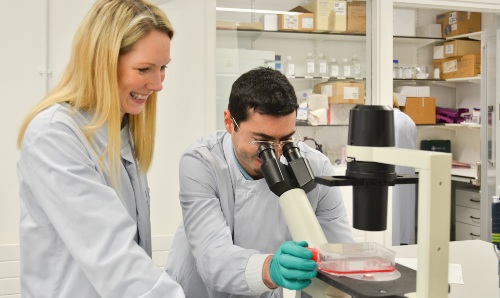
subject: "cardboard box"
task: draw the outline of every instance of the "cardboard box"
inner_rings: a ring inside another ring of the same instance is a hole
[[[443,38],[465,34],[481,31],[481,13],[474,12],[456,11],[452,11],[436,15],[436,23],[441,24],[442,36]]]
[[[416,9],[400,8],[394,8],[393,13],[393,36],[416,36],[415,30],[416,18]]]
[[[416,32],[418,37],[440,38],[442,38],[441,25],[442,24],[428,24],[417,27],[417,28]]]
[[[364,104],[365,100],[365,90],[364,83],[354,82],[337,81],[335,82],[328,82],[322,83],[315,85],[314,90],[315,93],[324,94],[328,95],[328,102],[331,104],[348,104]]]
[[[278,30],[281,31],[298,31],[299,29],[299,15],[287,15],[279,14],[278,17]]]
[[[328,31],[333,32],[346,32],[347,28],[347,2],[345,1],[333,1],[333,8],[331,12],[330,11],[328,26]]]
[[[431,97],[407,97],[405,106],[402,110],[417,124],[436,124],[436,105],[435,98]]]
[[[481,42],[472,40],[452,40],[454,41],[444,42],[444,58],[462,56],[472,54],[481,54]]]
[[[366,2],[355,1],[357,2],[348,2],[347,7],[347,32],[352,33],[366,33]]]
[[[298,6],[290,10],[290,12],[299,12],[302,14],[296,15],[284,15],[282,14],[278,15],[278,31],[294,31],[311,32],[315,30],[314,21],[315,17],[313,13],[301,6]]]
[[[471,54],[462,56],[442,59],[438,59],[434,60],[434,68],[440,68],[440,78],[444,79],[474,77],[480,74],[480,65],[481,63],[479,54]]]
[[[315,31],[328,31],[328,28],[330,13],[333,9],[334,0],[312,0],[305,4],[304,8],[308,10],[314,14]]]

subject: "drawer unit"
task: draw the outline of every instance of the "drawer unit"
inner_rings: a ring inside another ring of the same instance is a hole
[[[459,222],[467,224],[476,226],[480,227],[480,210],[461,206],[456,206],[456,222]]]
[[[481,221],[480,216],[480,194],[478,188],[457,188],[455,191],[455,240],[467,240],[480,239],[480,225]]]
[[[457,241],[466,240],[476,240],[480,239],[480,227],[457,222],[456,225],[456,239]]]
[[[456,205],[467,207],[480,210],[480,194],[478,191],[466,189],[457,189],[455,193],[456,197]]]

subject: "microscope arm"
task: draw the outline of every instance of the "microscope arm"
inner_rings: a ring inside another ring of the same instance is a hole
[[[418,297],[438,298],[437,297],[448,297],[448,270],[450,215],[451,171],[451,154],[389,147],[375,147],[347,146],[347,156],[361,162],[375,162],[402,166],[413,167],[419,170],[418,209],[418,246],[417,291]]]

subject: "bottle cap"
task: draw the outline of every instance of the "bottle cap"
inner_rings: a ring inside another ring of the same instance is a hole
[[[307,249],[311,251],[312,255],[311,260],[312,260],[316,262],[320,261],[319,260],[319,253],[317,249],[316,248],[306,247]]]

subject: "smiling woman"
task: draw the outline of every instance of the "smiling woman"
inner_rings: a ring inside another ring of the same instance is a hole
[[[161,32],[153,31],[138,41],[131,52],[120,56],[118,60],[118,81],[122,115],[125,114],[137,115],[141,113],[149,96],[155,92],[161,91],[162,87],[162,83],[165,77],[165,70],[166,66],[170,60],[170,40],[169,36]]]
[[[19,153],[18,166],[21,206],[20,238],[21,250],[21,290],[24,297],[184,297],[182,288],[152,262],[149,189],[146,176],[152,160],[155,137],[157,92],[162,89],[166,66],[170,60],[170,43],[173,36],[173,29],[166,15],[157,7],[145,0],[97,0],[82,22],[75,36],[70,61],[60,82],[31,112],[23,123],[18,139]]]

